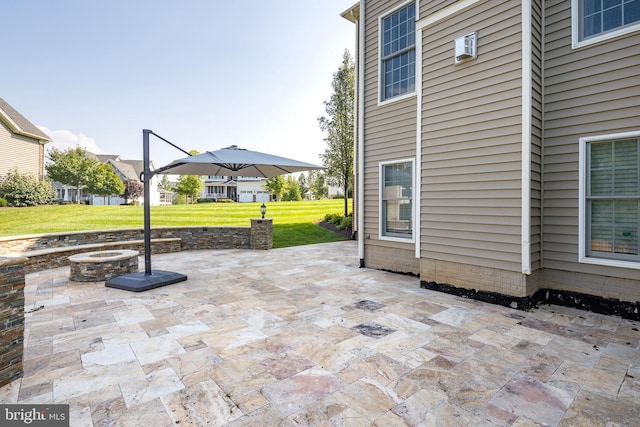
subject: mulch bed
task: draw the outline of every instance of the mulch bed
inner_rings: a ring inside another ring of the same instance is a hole
[[[352,229],[351,227],[344,229],[338,229],[336,225],[332,223],[325,221],[320,221],[319,224],[320,226],[337,234],[341,235],[344,239],[348,240],[352,240],[353,238],[352,233]]]

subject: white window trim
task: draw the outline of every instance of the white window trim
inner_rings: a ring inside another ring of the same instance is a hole
[[[415,158],[407,158],[381,162],[379,164],[379,226],[378,238],[381,240],[415,244],[416,228],[416,183],[415,162]],[[411,238],[403,238],[383,235],[383,194],[384,190],[383,173],[383,167],[388,165],[402,163],[407,163],[411,163],[412,171],[412,231]]]
[[[378,93],[377,97],[378,101],[378,106],[386,105],[416,96],[415,82],[414,85],[414,91],[401,95],[387,99],[382,99],[383,89],[383,78],[382,55],[383,36],[382,25],[383,19],[397,12],[401,9],[415,2],[415,0],[409,0],[386,12],[385,14],[378,17]],[[416,62],[415,79],[418,80],[417,59],[416,57]],[[416,17],[419,17],[419,12],[418,3],[416,3]],[[416,39],[415,43],[418,44],[418,40]]]
[[[579,31],[581,23],[580,20],[580,0],[571,0],[571,21],[572,43],[572,49],[575,49],[591,45],[627,34],[636,31],[640,30],[640,22],[632,25],[588,38],[584,40],[579,40]]]
[[[581,263],[624,268],[640,269],[640,262],[616,260],[587,256],[586,251],[587,246],[586,237],[586,189],[588,165],[587,164],[587,143],[599,141],[605,141],[629,138],[636,138],[640,137],[640,131],[629,132],[585,137],[579,139],[579,236],[578,261]]]

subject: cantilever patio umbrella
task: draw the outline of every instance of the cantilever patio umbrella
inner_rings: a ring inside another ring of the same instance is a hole
[[[232,146],[215,151],[208,151],[202,154],[192,156],[186,151],[149,130],[145,129],[143,133],[143,156],[144,170],[141,176],[144,186],[144,242],[145,272],[134,273],[113,278],[104,283],[108,287],[134,291],[142,291],[187,280],[187,276],[183,274],[159,270],[152,270],[151,265],[150,196],[149,182],[154,175],[159,174],[201,175],[212,176],[232,176],[273,177],[278,175],[313,170],[323,169],[323,167],[295,160],[254,151],[247,150]],[[150,167],[149,154],[149,136],[152,134],[177,149],[189,156],[176,160],[167,165],[152,171]]]

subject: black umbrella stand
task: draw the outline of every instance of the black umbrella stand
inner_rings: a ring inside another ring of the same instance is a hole
[[[125,275],[113,278],[105,282],[105,286],[108,287],[137,292],[143,291],[176,283],[187,280],[187,276],[183,274],[168,271],[158,270],[152,270],[151,265],[151,236],[150,213],[150,182],[152,178],[156,173],[150,169],[149,147],[149,136],[152,134],[177,149],[189,155],[189,153],[158,135],[147,129],[143,129],[143,159],[144,169],[141,175],[141,179],[144,185],[144,245],[145,271]]]

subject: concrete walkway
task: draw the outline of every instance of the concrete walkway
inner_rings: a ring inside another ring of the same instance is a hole
[[[190,280],[138,294],[104,287],[104,283],[80,283],[68,281],[68,267],[27,275],[24,377],[0,389],[1,403],[69,403],[72,426],[326,426],[533,426],[631,426],[640,424],[640,328],[638,322],[550,305],[523,312],[421,289],[417,278],[358,267],[356,243],[351,241],[264,251],[234,250],[172,253],[153,257],[153,268],[186,273]]]

